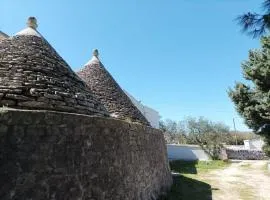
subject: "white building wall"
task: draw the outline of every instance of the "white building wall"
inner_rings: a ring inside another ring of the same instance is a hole
[[[168,159],[171,160],[184,160],[189,161],[202,160],[210,160],[210,157],[206,154],[204,150],[202,150],[200,146],[196,145],[189,145],[167,144],[167,149]]]
[[[143,112],[141,111],[146,118],[150,123],[152,127],[156,128],[160,128],[159,127],[160,116],[159,113],[151,108],[150,108],[146,106],[144,106],[143,111]]]
[[[262,150],[263,144],[264,146],[264,142],[261,138],[259,139],[254,139],[248,140],[244,140],[244,143],[245,149],[250,150]]]
[[[153,128],[159,128],[159,124],[160,118],[159,112],[147,106],[143,105],[140,101],[136,100],[133,96],[128,93],[129,92],[124,91],[131,100],[133,103],[141,112],[149,122]]]
[[[262,150],[262,148],[264,144],[263,140],[261,139],[253,139],[251,140],[250,141],[250,149],[258,150]]]
[[[244,140],[244,145],[245,149],[248,149],[249,151],[250,147],[250,140]]]

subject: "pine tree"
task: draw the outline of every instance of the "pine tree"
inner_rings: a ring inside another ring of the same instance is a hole
[[[234,89],[229,89],[229,95],[235,105],[237,110],[241,116],[245,119],[247,126],[254,130],[255,134],[264,124],[270,124],[270,36],[261,38],[261,49],[257,50],[251,50],[249,53],[249,59],[242,63],[243,74],[245,79],[252,82],[248,85],[243,83],[236,83]],[[270,154],[270,131],[266,129],[259,132],[264,136],[266,144],[264,149],[269,156]]]
[[[264,0],[262,4],[263,11],[260,13],[252,12],[248,12],[241,15],[236,18],[238,19],[236,19],[238,23],[242,28],[242,30],[245,34],[246,33],[254,38],[256,38],[266,34],[270,29],[270,0]]]

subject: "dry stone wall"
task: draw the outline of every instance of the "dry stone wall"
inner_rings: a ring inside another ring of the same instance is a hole
[[[227,158],[229,159],[246,160],[261,160],[266,159],[266,157],[265,155],[262,151],[258,150],[249,150],[239,149],[241,150],[233,149],[226,149]]]
[[[25,36],[16,36],[0,41],[0,106],[6,106],[15,108],[32,109],[39,109],[70,112],[94,115],[92,114],[104,116],[109,114],[104,107],[92,94],[90,90],[86,85],[71,69],[68,65],[57,53],[44,38],[33,36]]]
[[[2,109],[0,117],[0,199],[4,200],[27,199],[33,199],[37,200],[46,199],[67,200],[71,199],[82,200],[149,200],[155,199],[169,188],[172,182],[167,157],[165,142],[162,133],[158,130],[137,124],[128,123],[119,120],[75,114],[71,114],[48,111],[36,111],[10,110]]]

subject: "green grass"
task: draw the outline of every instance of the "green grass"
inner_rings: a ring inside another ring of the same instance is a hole
[[[175,160],[177,161],[172,161],[170,162],[170,166],[172,171],[177,172],[183,174],[195,174],[203,172],[206,172],[210,170],[219,169],[224,168],[230,164],[227,162],[222,161],[218,160],[208,161],[187,161]]]
[[[172,187],[170,191],[167,196],[160,199],[161,200],[212,200],[212,194],[213,190],[220,190],[217,188],[211,188],[211,185],[200,180],[197,174],[199,173],[203,174],[211,170],[224,168],[230,164],[228,162],[220,161],[182,161],[179,160],[175,161],[171,161],[170,166],[172,171],[182,174],[178,176],[174,176],[174,182]]]

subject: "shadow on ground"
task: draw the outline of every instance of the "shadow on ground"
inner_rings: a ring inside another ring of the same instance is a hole
[[[212,200],[212,189],[210,185],[206,183],[190,178],[180,175],[173,177],[174,181],[174,183],[169,193],[168,193],[167,197],[163,197],[159,199],[161,200]]]
[[[173,172],[173,178],[174,182],[172,187],[166,197],[163,197],[159,199],[162,200],[212,200],[212,191],[215,190],[220,190],[217,188],[212,188],[210,187],[212,186],[207,183],[191,178],[192,177],[197,174],[198,174],[198,171],[197,166],[201,169],[212,167],[206,163],[204,164],[200,163],[197,161],[189,161],[175,160],[170,162],[170,167]],[[193,175],[188,175],[188,174],[192,174]]]

